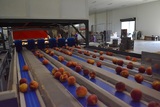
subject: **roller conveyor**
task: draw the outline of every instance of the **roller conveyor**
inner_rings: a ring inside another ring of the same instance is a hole
[[[37,96],[36,92],[31,90],[32,89],[28,89],[28,92],[24,93],[25,101],[26,103],[26,107],[40,107],[40,103]],[[19,66],[20,70],[21,78],[26,78],[28,83],[32,82],[31,81],[31,79],[28,72],[30,71],[26,72],[28,71],[23,71],[23,66],[26,65],[24,59],[22,55],[22,53],[18,53]]]
[[[101,65],[103,66],[99,68],[101,68],[115,74],[116,73],[114,69]],[[145,81],[144,80],[141,84],[146,86],[150,88],[152,88],[152,87],[151,83]],[[72,55],[73,57],[80,60],[84,62],[86,62],[86,60],[82,58],[75,55]],[[129,75],[128,79],[132,81],[136,82],[134,78],[134,77]],[[96,66],[96,64],[93,65]]]
[[[159,93],[156,92],[155,90],[151,89],[151,90],[147,88],[143,88],[145,87],[141,85],[136,83],[137,84],[130,83],[127,79],[126,81],[126,78],[124,82],[130,87],[128,87],[128,91],[132,89],[129,88],[133,87],[132,88],[136,87],[137,88],[143,89],[143,92],[146,97],[145,96],[144,99],[146,98],[146,100],[150,100],[149,99],[151,100],[152,99],[153,100],[154,99],[153,96],[154,97],[158,97],[156,98],[159,99],[158,96]],[[111,82],[111,83],[115,84],[114,80],[115,82],[115,80],[112,79],[115,78],[113,79],[119,80],[118,79],[122,81],[123,81],[121,77],[121,80],[119,77],[115,77],[113,76],[109,73],[105,72],[102,70],[100,70],[104,72],[100,72],[99,70],[101,69],[93,67],[92,65],[85,64],[87,65],[87,67],[85,66],[84,67],[89,69],[95,71],[95,69],[98,69],[96,71],[97,75],[98,75],[102,78],[106,80]],[[75,60],[73,58],[69,58],[65,55],[63,53],[63,55],[58,52],[54,52],[57,53],[58,53],[58,54],[63,56],[68,60]],[[154,96],[153,95],[151,99],[147,94],[148,93],[149,94],[150,92],[154,91],[153,93],[156,93],[158,94],[154,94],[156,95]],[[110,75],[112,78],[111,78],[106,75]],[[79,62],[80,64],[84,65],[83,63]],[[106,79],[106,76],[109,78],[111,79]]]

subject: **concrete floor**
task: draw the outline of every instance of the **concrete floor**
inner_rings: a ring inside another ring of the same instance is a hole
[[[134,43],[134,48],[132,52],[141,54],[142,51],[151,52],[157,53],[158,51],[160,54],[160,41],[149,41],[139,40],[135,40]]]

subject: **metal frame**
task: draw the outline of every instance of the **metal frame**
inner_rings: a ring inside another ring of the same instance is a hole
[[[89,21],[86,19],[87,20],[83,19],[0,19],[0,27],[11,27],[11,29],[26,29],[30,28],[28,29],[43,28],[41,29],[47,28],[51,28],[51,27],[60,25],[64,26],[76,24],[80,24],[84,23],[85,25],[86,31],[85,34],[86,32],[85,36],[86,34],[85,42],[86,44],[84,45],[88,46],[89,44],[88,37],[89,29],[88,31],[89,27],[88,25]]]

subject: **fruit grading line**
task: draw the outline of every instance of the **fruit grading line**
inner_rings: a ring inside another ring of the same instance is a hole
[[[4,94],[8,96],[2,100],[9,103],[0,102],[0,107],[4,107],[8,106],[13,103],[15,107],[19,106],[24,107],[83,107],[122,107],[155,107],[150,104],[158,104],[160,97],[160,90],[158,84],[154,87],[152,83],[155,79],[160,80],[156,77],[140,73],[144,76],[144,81],[134,79],[134,75],[139,71],[140,63],[136,62],[132,62],[134,66],[134,70],[132,69],[127,69],[127,65],[130,61],[123,59],[124,63],[123,66],[117,66],[118,60],[123,60],[115,56],[107,56],[103,54],[104,58],[98,58],[100,57],[98,53],[93,52],[83,49],[76,48],[70,47],[64,48],[47,48],[39,50],[30,51],[25,48],[20,52],[16,52],[14,49],[14,56],[12,59],[11,68],[13,69],[11,79],[10,83],[12,86],[9,91]],[[126,70],[129,71],[128,73],[124,72],[125,73],[116,74],[116,67],[122,67],[122,72]],[[117,60],[116,64],[112,63],[113,58]],[[86,55],[80,54],[86,52],[91,54]],[[89,56],[94,54],[97,57],[95,58]],[[9,101],[11,98],[12,102]]]

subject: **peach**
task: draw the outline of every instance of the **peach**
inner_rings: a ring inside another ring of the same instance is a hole
[[[102,63],[100,62],[98,62],[96,63],[97,67],[101,67]]]
[[[68,79],[68,85],[75,85],[76,81],[76,78],[74,76],[70,76]]]
[[[68,52],[68,55],[71,56],[72,56],[72,52]]]
[[[152,101],[149,102],[147,107],[160,107],[160,102]]]
[[[96,58],[96,55],[94,54],[91,56],[94,58]]]
[[[48,54],[50,53],[50,50],[48,50],[44,51]]]
[[[86,77],[89,73],[89,70],[87,69],[83,69],[83,73]]]
[[[145,67],[144,66],[140,66],[138,69],[139,72],[141,73],[145,73]]]
[[[117,74],[120,74],[122,70],[122,69],[119,65],[118,68],[117,66],[115,70]]]
[[[59,79],[60,79],[61,82],[63,82],[67,81],[68,77],[68,75],[66,74],[62,74],[64,75],[61,75]]]
[[[96,77],[96,73],[92,71],[92,72],[89,73],[89,74],[92,80],[93,79]]]
[[[50,56],[53,56],[54,54],[54,52],[52,50],[50,53]]]
[[[153,89],[158,90],[156,91],[160,91],[160,81],[156,80],[152,82],[152,85]]]
[[[72,66],[75,67],[77,66],[77,62],[73,61],[72,62]]]
[[[42,58],[45,56],[43,54],[38,54],[40,55],[37,57]]]
[[[131,56],[126,56],[126,60],[131,60]]]
[[[37,89],[39,85],[38,82],[33,80],[34,81],[31,81],[29,85],[30,87],[30,89],[35,90]]]
[[[98,97],[94,94],[90,95],[89,95],[87,99],[87,105],[92,106],[96,105],[98,101]]]
[[[23,93],[27,92],[28,88],[28,84],[24,83],[23,83],[19,85],[19,91]]]
[[[117,82],[119,83],[116,83],[115,87],[118,92],[122,92],[125,91],[125,83],[121,82]]]
[[[101,51],[99,53],[100,55],[104,55],[102,54],[105,52]]]
[[[78,86],[80,87],[77,87],[76,92],[77,97],[85,97],[86,96],[88,91],[86,87],[82,86]]]
[[[113,56],[113,53],[111,52],[109,52],[109,56]]]
[[[70,77],[70,73],[66,71],[64,71],[63,74],[67,74],[68,77]]]
[[[61,74],[60,70],[59,72],[58,70],[54,75],[55,78],[58,79],[60,78]]]
[[[128,78],[129,74],[128,70],[122,70],[120,74],[122,77]]]
[[[104,56],[100,56],[99,58],[100,60],[104,60]]]
[[[82,70],[81,66],[77,65],[75,68],[75,70],[76,72],[80,72]]]
[[[41,62],[45,65],[46,65],[50,62],[46,59],[45,59]]]
[[[112,63],[114,64],[118,64],[117,63],[118,60],[114,58],[113,60],[112,58]]]
[[[133,89],[130,94],[133,101],[137,101],[137,102],[141,100],[142,96],[142,94],[141,90],[137,89]]]
[[[132,65],[131,63],[127,65],[128,70],[129,69],[133,69],[133,63]]]
[[[94,50],[95,54],[97,51],[98,50]]]
[[[53,68],[52,71],[52,75],[53,75],[59,70],[57,68]]]
[[[65,70],[63,67],[62,67],[61,67],[58,69],[59,73],[60,71],[62,75]]]
[[[96,63],[95,62],[93,59],[87,59],[87,63],[92,64]]]
[[[132,60],[134,62],[138,61],[137,60],[137,58],[133,57]]]
[[[118,60],[117,63],[119,66],[123,66],[123,62],[124,64],[123,60]]]
[[[72,62],[70,61],[69,60],[66,64],[67,67],[71,67],[72,66]]]
[[[136,81],[136,82],[140,83],[144,80],[143,76],[139,74],[135,74],[134,78]]]
[[[147,69],[146,67],[146,72],[148,75],[152,75],[152,67],[148,67]]]
[[[65,61],[64,60],[64,57],[62,56],[58,56],[58,60],[61,62]]]
[[[21,78],[19,82],[20,84],[27,83],[27,79],[25,78]]]
[[[28,71],[29,69],[28,65],[24,65],[23,68],[24,71]]]

